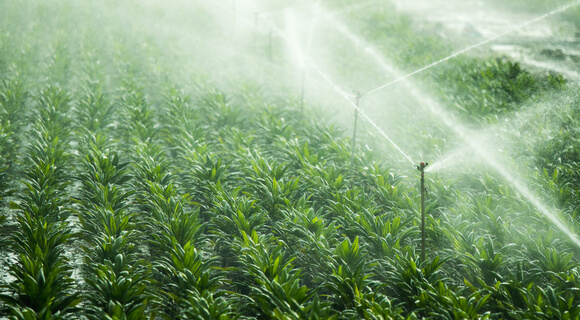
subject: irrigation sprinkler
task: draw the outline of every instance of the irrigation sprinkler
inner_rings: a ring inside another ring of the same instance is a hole
[[[429,164],[425,162],[421,162],[416,168],[421,172],[421,187],[420,185],[421,193],[421,260],[425,262],[425,244],[426,240],[425,235],[425,194],[426,194],[424,173],[425,169]]]
[[[354,92],[356,100],[355,105],[354,126],[352,140],[351,162],[351,166],[354,167],[354,159],[356,144],[356,138],[358,119],[358,115],[360,107],[359,102],[360,104],[360,100],[364,95],[359,90],[355,90],[352,92]]]

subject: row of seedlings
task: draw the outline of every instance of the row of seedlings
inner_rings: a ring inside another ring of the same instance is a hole
[[[7,204],[6,197],[11,196],[14,192],[14,184],[17,179],[16,174],[18,169],[16,167],[21,141],[25,119],[25,102],[28,95],[21,80],[17,78],[11,79],[8,78],[0,80],[0,226],[8,232],[2,232],[2,236],[9,233],[9,226],[2,226],[3,223],[7,222],[6,208]],[[8,253],[0,249],[0,255],[6,257]],[[0,239],[0,243],[5,240],[3,236]],[[0,247],[6,248],[4,245]]]
[[[209,257],[208,246],[207,225],[200,216],[200,207],[194,194],[186,193],[179,183],[175,174],[176,170],[166,153],[176,155],[180,152],[175,148],[182,143],[176,139],[183,135],[187,135],[191,124],[189,98],[175,90],[169,90],[161,104],[163,124],[159,129],[159,135],[165,149],[158,143],[150,140],[141,142],[137,145],[135,167],[138,188],[144,210],[147,214],[149,231],[151,236],[150,248],[152,256],[159,257],[155,265],[164,307],[161,312],[170,318],[227,319],[232,315],[232,308],[223,297],[225,293],[222,289],[224,279],[221,272],[215,268],[216,262],[214,258]],[[195,172],[197,167],[193,166],[189,170]]]
[[[77,114],[79,129],[83,137],[81,148],[80,171],[78,177],[80,184],[77,213],[82,231],[80,233],[83,241],[84,261],[83,279],[86,283],[84,315],[90,319],[136,319],[155,314],[149,307],[154,298],[146,289],[151,281],[151,265],[145,261],[139,245],[143,240],[142,225],[134,209],[134,194],[129,162],[122,162],[122,144],[127,142],[113,140],[115,125],[118,120],[115,116],[115,105],[104,91],[99,81],[94,81],[97,75],[92,73],[87,77],[94,80],[87,82],[84,95],[80,100]]]
[[[255,113],[245,115],[222,93],[211,89],[204,92],[198,102],[200,111],[208,109],[210,116],[198,122],[203,129],[212,133],[204,135],[203,139],[192,134],[185,137],[181,152],[182,167],[193,168],[183,173],[182,178],[201,203],[201,209],[205,219],[209,222],[212,242],[220,259],[217,263],[228,271],[228,288],[237,294],[231,297],[236,303],[238,313],[269,319],[280,318],[307,318],[310,313],[308,305],[313,293],[301,283],[301,273],[292,265],[293,258],[287,251],[283,243],[277,243],[270,231],[270,222],[281,218],[278,214],[286,198],[293,189],[282,180],[278,183],[276,172],[272,178],[272,170],[281,173],[283,165],[271,164],[263,159],[255,149],[257,143],[249,143],[253,138],[252,128],[256,128]],[[258,179],[256,171],[263,173]]]
[[[207,208],[212,213],[211,226],[222,267],[233,269],[228,275],[233,284],[232,290],[238,293],[241,313],[271,319],[293,319],[332,318],[329,305],[319,303],[318,295],[306,286],[300,269],[296,267],[296,255],[286,243],[272,234],[275,225],[285,219],[285,208],[296,206],[303,192],[298,178],[288,173],[288,165],[276,161],[284,147],[280,137],[291,133],[291,129],[273,109],[253,110],[252,116],[243,115],[225,99],[224,94],[215,93],[204,96],[202,107],[216,106],[225,112],[219,116],[230,120],[212,128],[218,135],[213,143],[217,152],[202,161],[193,157],[185,157],[195,169],[195,177],[207,191],[213,201],[212,206]],[[221,158],[218,154],[222,154],[226,159]]]
[[[73,291],[75,282],[72,276],[72,267],[66,252],[72,244],[73,234],[67,220],[71,213],[71,202],[67,189],[73,179],[69,174],[71,165],[69,149],[70,131],[69,123],[70,97],[66,92],[57,86],[49,86],[40,92],[36,100],[36,111],[31,120],[35,124],[29,138],[30,142],[27,148],[23,165],[23,188],[17,201],[11,204],[18,226],[11,236],[10,241],[13,250],[18,257],[10,267],[10,273],[16,279],[9,284],[10,293],[2,296],[11,317],[18,319],[40,318],[44,319],[65,317],[77,311],[76,305],[80,302],[79,294]]]

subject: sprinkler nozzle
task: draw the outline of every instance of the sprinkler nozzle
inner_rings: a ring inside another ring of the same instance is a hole
[[[417,170],[422,171],[423,171],[426,166],[428,166],[428,163],[422,161],[417,167],[416,165]]]
[[[362,92],[363,91],[357,90],[353,90],[353,92],[356,98],[361,98],[366,94]]]

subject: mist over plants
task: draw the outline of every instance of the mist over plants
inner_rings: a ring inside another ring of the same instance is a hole
[[[434,3],[414,0],[415,12],[395,1],[155,1],[21,1],[0,1],[0,319],[578,319],[580,315],[579,264],[580,244],[580,100],[576,68],[579,63],[577,17],[578,3],[561,1],[502,1],[477,2],[489,17],[498,12],[513,19],[510,34],[489,42],[496,27],[420,15],[420,8]],[[425,231],[425,255],[422,259],[422,225]],[[425,189],[419,184],[424,170]]]

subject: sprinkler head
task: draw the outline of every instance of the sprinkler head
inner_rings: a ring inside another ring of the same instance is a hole
[[[426,166],[428,166],[428,163],[422,161],[417,167],[416,165],[417,170],[422,171],[423,171]]]
[[[359,90],[353,90],[353,92],[356,98],[362,98],[365,94]]]

